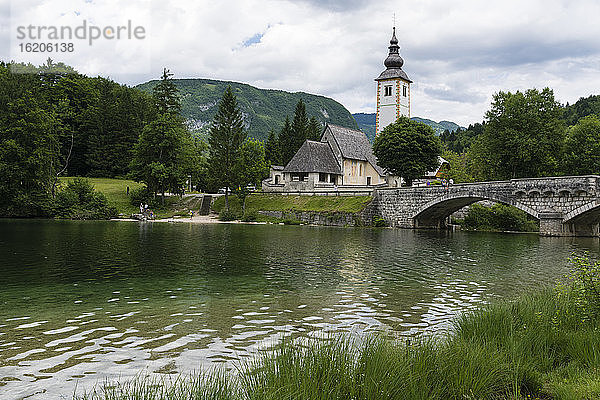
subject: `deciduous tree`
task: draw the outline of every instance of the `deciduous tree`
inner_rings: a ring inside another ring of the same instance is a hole
[[[267,177],[269,173],[269,167],[265,155],[265,150],[263,144],[259,140],[249,139],[243,143],[240,150],[240,154],[236,163],[236,186],[235,190],[243,205],[243,212],[245,212],[245,201],[247,196],[250,192],[249,186],[259,187],[263,179]]]
[[[396,122],[389,125],[376,137],[373,147],[373,151],[378,160],[378,164],[393,174],[402,177],[410,187],[414,179],[424,176],[426,172],[437,168],[441,151],[441,143],[432,128],[424,124],[412,121],[406,117],[402,116]]]
[[[505,179],[546,176],[556,174],[559,169],[558,162],[561,158],[561,149],[565,134],[564,124],[561,118],[562,110],[551,89],[547,88],[542,90],[532,89],[522,92],[500,92],[494,95],[490,110],[486,114],[486,123],[483,134],[479,136],[473,145],[470,152],[479,174],[485,179]]]
[[[569,129],[565,142],[564,152],[563,173],[570,175],[600,174],[600,118],[594,115],[590,115],[579,120],[576,125]]]

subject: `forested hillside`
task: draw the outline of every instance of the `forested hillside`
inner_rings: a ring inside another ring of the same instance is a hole
[[[344,106],[332,99],[326,97],[300,92],[293,93],[279,90],[260,89],[243,83],[203,79],[173,79],[181,97],[182,108],[181,113],[184,118],[188,120],[191,128],[205,135],[217,111],[217,106],[227,86],[231,86],[240,106],[244,117],[244,121],[250,137],[266,140],[270,130],[279,131],[283,126],[286,116],[292,114],[298,101],[302,99],[305,105],[308,118],[315,117],[323,125],[328,122],[350,128],[358,128],[353,116]],[[158,81],[154,80],[135,87],[149,93]]]
[[[358,125],[360,130],[364,132],[372,142],[375,136],[376,113],[355,113],[353,115]],[[429,119],[417,117],[411,117],[411,120],[423,123],[433,128],[437,135],[441,135],[445,130],[454,131],[460,128],[459,124],[449,121],[444,121],[436,122]]]

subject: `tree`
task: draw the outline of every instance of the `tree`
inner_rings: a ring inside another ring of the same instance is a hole
[[[295,146],[295,141],[293,136],[292,127],[288,116],[286,119],[279,135],[280,161],[283,166],[287,165],[287,164],[298,150]]]
[[[304,102],[300,99],[297,104],[295,109],[294,116],[292,123],[293,143],[294,149],[295,147],[294,153],[299,149],[307,138],[307,133],[309,120],[308,119]]]
[[[269,135],[264,147],[266,160],[271,165],[279,165],[281,157],[280,154],[280,150],[278,138],[275,134],[274,130],[270,130]]]
[[[168,189],[171,193],[181,193],[183,186],[192,167],[191,165],[193,147],[189,133],[182,123],[179,117],[167,114],[159,116],[156,120],[148,124],[143,130],[135,147],[135,155],[131,163],[131,173],[134,179],[146,184],[149,192],[156,194],[160,193],[163,205],[165,193]]]
[[[582,118],[589,115],[593,115],[600,116],[600,95],[592,95],[586,98],[581,97],[578,101],[571,105],[566,104],[564,111],[563,117],[568,125],[570,126],[574,125]]]
[[[438,158],[441,152],[441,143],[432,128],[424,124],[412,121],[406,117],[402,116],[395,122],[387,126],[374,140],[373,151],[378,160],[378,164],[393,174],[402,177],[410,187],[413,180],[422,177],[428,171],[434,170],[439,164]]]
[[[557,173],[559,161],[561,157],[561,149],[565,134],[564,124],[561,118],[562,110],[551,89],[546,88],[541,91],[534,89],[516,93],[500,92],[494,95],[490,110],[486,114],[487,121],[483,133],[475,141],[470,152],[480,175],[485,179],[505,179],[546,176]]]
[[[449,163],[449,169],[447,172],[447,178],[452,180],[456,183],[473,182],[474,179],[469,168],[467,154],[465,153],[458,154],[450,150],[445,149],[442,153],[442,157]]]
[[[9,65],[0,62],[0,177],[0,216],[42,216],[50,214],[51,192],[59,164],[58,151],[59,145],[58,136],[60,125],[52,108],[47,104],[43,95],[43,89],[39,76],[28,74],[13,74]]]
[[[590,115],[579,120],[576,125],[569,129],[565,142],[564,153],[563,172],[568,175],[600,174],[600,118],[594,115]]]
[[[235,187],[236,179],[236,170],[235,166],[240,153],[241,147],[246,138],[246,132],[243,126],[243,117],[235,96],[230,86],[228,86],[224,93],[210,130],[208,141],[210,146],[209,155],[209,175],[212,179],[225,187],[225,195],[226,209],[229,211],[228,193],[230,188]]]
[[[173,82],[172,78],[173,74],[168,69],[164,68],[163,73],[159,82],[153,89],[153,95],[158,112],[160,114],[168,113],[173,114],[180,114],[181,106],[177,88]]]
[[[322,129],[321,125],[317,119],[317,118],[313,116],[309,121],[307,129],[307,139],[309,140],[318,141],[321,139]]]
[[[245,201],[247,196],[250,192],[249,186],[259,187],[262,180],[268,176],[269,172],[269,167],[265,155],[265,150],[263,144],[259,140],[249,139],[242,144],[240,151],[240,155],[236,163],[236,174],[235,172],[236,185],[235,189],[238,197],[242,202],[242,211],[245,212]]]
[[[476,137],[483,133],[484,125],[486,124],[477,123],[469,125],[467,129],[458,128],[454,131],[450,132],[447,128],[440,136],[440,139],[445,148],[456,153],[461,154],[467,152]]]

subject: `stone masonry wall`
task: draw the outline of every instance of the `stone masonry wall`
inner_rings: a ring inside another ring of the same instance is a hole
[[[554,224],[541,222],[542,227],[548,225],[548,234],[555,234],[559,230],[564,233],[568,230],[573,231],[574,227],[568,228],[555,226],[557,221],[598,200],[600,177],[590,176],[582,177],[562,177],[516,180],[454,185],[450,187],[426,187],[383,189],[377,191],[374,202],[380,215],[392,226],[410,228],[421,226],[434,226],[443,223],[444,218],[463,207],[481,200],[488,200],[512,205],[525,211],[537,218],[543,219],[547,217],[554,220]]]
[[[362,221],[358,214],[346,212],[332,212],[282,211],[259,211],[260,214],[284,220],[295,220],[310,224],[328,226],[362,226]]]

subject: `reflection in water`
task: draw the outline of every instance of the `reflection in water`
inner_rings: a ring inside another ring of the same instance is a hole
[[[566,261],[571,252],[598,253],[598,239],[540,238],[534,235],[469,234],[313,227],[169,224],[53,221],[0,221],[0,250],[3,272],[0,278],[0,398],[43,397],[71,394],[76,384],[80,390],[106,378],[128,378],[144,370],[163,374],[192,371],[215,362],[238,360],[286,334],[309,335],[333,331],[386,331],[397,336],[446,331],[453,315],[495,297],[509,297],[530,288],[550,283],[567,271]]]

